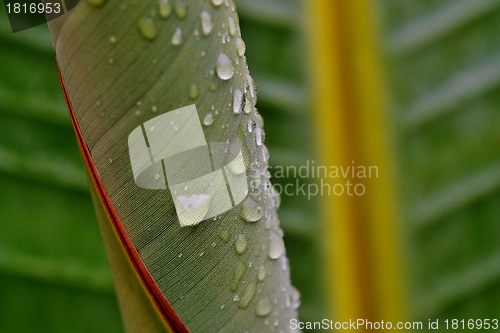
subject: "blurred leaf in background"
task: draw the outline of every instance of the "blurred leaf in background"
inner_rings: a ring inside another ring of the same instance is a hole
[[[439,318],[443,320],[455,318],[498,318],[500,314],[500,223],[500,101],[499,97],[500,77],[500,2],[487,0],[378,1],[384,32],[386,60],[392,96],[392,116],[397,134],[397,153],[403,198],[405,237],[410,253],[406,260],[412,289],[410,303],[413,316],[418,319]]]

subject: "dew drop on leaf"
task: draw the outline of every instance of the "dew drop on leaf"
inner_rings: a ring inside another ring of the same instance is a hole
[[[261,128],[261,130],[264,126],[264,121],[262,117],[259,113],[257,113],[257,117],[256,121],[257,127]]]
[[[227,168],[232,174],[237,175],[241,175],[246,172],[246,169],[245,164],[240,151],[240,154],[234,159],[229,163],[226,166]]]
[[[206,36],[208,36],[212,31],[214,27],[211,17],[209,13],[205,11],[203,11],[200,15],[201,24],[203,33]]]
[[[223,2],[223,0],[211,0],[212,5],[216,7],[220,6]]]
[[[291,286],[290,287],[289,294],[290,306],[292,309],[297,310],[299,307],[301,302],[300,301],[300,294],[298,290],[295,287]]]
[[[255,122],[251,119],[249,119],[248,122],[248,132],[251,133],[253,132],[256,127],[256,126]]]
[[[258,279],[260,282],[264,281],[265,278],[267,273],[266,265],[265,264],[261,264],[259,267],[258,272]]]
[[[246,51],[246,46],[243,40],[244,39],[242,39],[238,37],[236,40],[236,46],[237,52],[240,57],[243,57]]]
[[[242,108],[244,95],[243,94],[239,89],[236,89],[234,93],[233,106],[233,111],[235,114],[239,114],[240,113]]]
[[[109,42],[113,44],[117,43],[116,42],[116,37],[115,36],[111,36],[109,39]]]
[[[221,231],[219,235],[220,239],[224,241],[226,244],[229,240],[229,232],[224,230],[225,231]]]
[[[266,146],[264,145],[262,145],[262,152],[264,161],[268,161],[270,157],[269,151],[268,150]]]
[[[252,198],[248,197],[243,203],[242,207],[241,216],[245,221],[250,223],[259,221],[263,216],[264,212],[264,210],[261,206],[261,205],[254,201]]]
[[[245,288],[242,295],[241,300],[239,307],[243,309],[247,308],[249,304],[253,298],[254,297],[257,285],[256,283],[249,283]]]
[[[182,32],[181,28],[177,27],[172,37],[171,42],[174,45],[180,45],[182,42]]]
[[[212,113],[208,113],[205,117],[203,121],[204,125],[206,126],[210,126],[213,122],[214,118]]]
[[[228,80],[232,78],[234,74],[234,66],[232,61],[228,56],[223,53],[220,53],[217,61],[215,67],[218,77],[222,80]]]
[[[256,142],[259,146],[263,144],[265,140],[265,134],[262,128],[258,127],[256,129]]]
[[[235,245],[236,252],[239,254],[242,254],[246,250],[248,242],[246,236],[241,234],[237,236],[237,238],[234,245]]]
[[[138,23],[138,27],[141,34],[144,38],[151,41],[157,38],[158,31],[154,23],[152,18],[149,18],[143,17],[139,19]]]
[[[255,82],[252,77],[248,74],[247,75],[247,82],[249,86],[250,93],[253,99],[255,99],[257,90],[256,87]]]
[[[174,8],[175,13],[178,19],[182,20],[186,17],[187,13],[187,7],[182,1],[178,0],[176,0],[176,2]]]
[[[245,101],[244,112],[245,114],[249,114],[250,113],[252,109],[252,105],[250,101],[246,98],[245,97]]]
[[[158,8],[159,16],[164,19],[170,17],[172,11],[171,4],[169,0],[159,0],[158,3]]]
[[[199,94],[199,89],[197,85],[195,84],[194,84],[190,86],[189,97],[194,100],[194,99],[198,98]]]
[[[270,259],[275,260],[277,259],[283,254],[285,246],[284,247],[284,242],[281,236],[280,236],[273,231],[270,232],[270,237],[269,250],[268,255]]]
[[[228,31],[230,35],[231,36],[235,36],[237,27],[235,20],[230,16],[229,17]]]
[[[273,306],[273,305],[267,297],[260,299],[256,307],[256,315],[262,317],[264,317],[270,314],[272,310]]]
[[[237,290],[239,282],[244,274],[246,269],[246,265],[242,262],[240,260],[237,265],[234,272],[234,277],[233,282],[230,289],[231,289],[232,292],[235,292]]]

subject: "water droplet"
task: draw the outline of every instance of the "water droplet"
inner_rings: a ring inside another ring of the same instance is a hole
[[[221,233],[219,235],[220,239],[224,241],[226,244],[229,240],[229,232],[227,231],[221,231]]]
[[[87,0],[88,3],[93,6],[97,7],[102,6],[105,2],[107,0]]]
[[[215,68],[217,72],[218,77],[222,80],[228,80],[232,78],[234,74],[234,66],[232,61],[228,56],[221,52],[216,63]]]
[[[189,95],[190,99],[196,99],[199,95],[199,90],[196,84],[194,84],[190,86],[190,90]]]
[[[201,57],[205,57],[206,53],[204,50],[202,51],[201,52]]]
[[[146,39],[151,41],[157,38],[158,31],[154,23],[152,18],[147,18],[143,17],[139,19],[138,23],[138,27],[142,36]]]
[[[270,231],[270,237],[269,250],[268,255],[270,259],[274,260],[279,258],[283,253],[285,248],[283,238],[277,234],[273,231]]]
[[[255,82],[252,77],[248,74],[247,75],[247,82],[249,86],[249,88],[251,95],[255,102],[256,93],[257,91],[256,87]]]
[[[271,303],[267,297],[260,299],[258,303],[257,302],[256,312],[257,316],[264,317],[270,314],[272,310],[273,306],[272,301]]]
[[[169,1],[170,0],[159,0],[158,3],[158,9],[160,17],[164,19],[170,17],[172,11],[171,4]]]
[[[249,114],[251,111],[253,106],[249,99],[245,98],[245,103],[244,110],[245,114]]]
[[[210,91],[212,92],[216,91],[218,87],[218,83],[214,82],[213,81],[210,85]]]
[[[182,42],[182,32],[181,28],[177,27],[172,37],[171,42],[174,45],[180,45]]]
[[[265,140],[265,134],[263,129],[259,127],[257,127],[255,132],[256,134],[256,142],[259,146],[263,144]]]
[[[256,126],[255,122],[251,119],[249,119],[248,122],[248,130],[251,134],[253,132],[256,127]]]
[[[223,303],[220,307],[220,309],[224,309],[225,305]]]
[[[114,61],[111,57],[109,60],[108,58],[108,62],[110,65],[114,63]]]
[[[236,294],[233,299],[233,301],[236,301],[234,302],[239,301],[240,298],[239,295]]]
[[[205,11],[203,11],[200,15],[201,24],[203,33],[206,36],[208,36],[212,31],[214,27],[211,17],[209,13]]]
[[[241,254],[246,250],[248,242],[246,236],[241,234],[239,234],[234,244],[235,246],[236,252],[239,254]]]
[[[282,267],[282,271],[285,272],[287,271],[289,267],[288,260],[285,256],[281,256],[280,259]]]
[[[223,0],[211,0],[212,5],[216,7],[220,6],[223,2]]]
[[[96,106],[100,106],[100,102],[98,101],[96,101]]]
[[[300,298],[300,294],[298,290],[295,287],[291,286],[290,287],[289,296],[290,304],[291,302],[290,307],[295,310],[298,309],[301,303]]]
[[[234,159],[229,163],[225,166],[235,175],[240,175],[246,172],[246,168],[242,156],[241,151],[237,158]]]
[[[201,252],[199,255],[200,257],[203,256],[204,252]]]
[[[239,114],[241,111],[243,104],[243,100],[244,96],[242,92],[238,89],[236,89],[234,93],[233,106],[233,111],[235,114]]]
[[[263,216],[264,211],[260,205],[251,198],[249,197],[244,200],[242,207],[241,216],[246,222],[255,222],[260,220]]]
[[[274,323],[274,326],[277,327],[279,326],[279,319],[276,319]]]
[[[176,0],[175,6],[174,9],[176,16],[181,20],[182,20],[186,17],[187,13],[187,7],[182,1],[178,0]]]
[[[264,161],[268,161],[270,157],[269,151],[268,150],[266,146],[264,145],[262,145],[262,153]]]
[[[234,277],[233,282],[230,289],[231,289],[232,292],[236,291],[238,287],[238,285],[241,279],[244,274],[246,269],[246,265],[242,262],[240,260],[237,265],[234,272]]]
[[[185,195],[179,195],[176,199],[175,207],[182,207],[182,211],[179,215],[180,219],[179,220],[181,227],[196,225],[207,213],[210,207],[212,199],[211,195],[203,194],[193,194],[189,196]],[[175,125],[173,130],[177,130]]]
[[[205,117],[203,121],[203,122],[205,126],[209,126],[213,123],[214,119],[213,115],[212,113],[208,113]]]
[[[237,28],[237,25],[234,19],[230,16],[229,17],[229,22],[228,29],[229,33],[231,36],[235,36]]]
[[[257,284],[256,283],[252,283],[248,285],[247,285],[244,290],[241,299],[241,303],[239,304],[239,308],[246,309],[253,298],[255,294]]]
[[[116,44],[116,37],[115,36],[111,36],[109,39],[110,43],[114,44],[115,42]]]
[[[264,127],[264,121],[262,117],[258,112],[256,115],[256,121],[257,127],[262,128]]]
[[[244,42],[241,38],[237,38],[236,40],[236,44],[237,52],[240,57],[243,57],[246,51],[246,46]]]
[[[264,281],[265,278],[267,274],[267,269],[265,264],[261,264],[259,267],[258,274],[258,279],[260,282]]]
[[[157,112],[157,107],[156,106],[152,106],[151,110],[153,111],[151,112]]]

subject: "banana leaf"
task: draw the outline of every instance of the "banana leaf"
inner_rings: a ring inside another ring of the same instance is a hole
[[[290,319],[295,318],[299,295],[290,283],[289,270],[276,211],[281,200],[273,191],[265,171],[269,155],[264,143],[263,121],[256,108],[256,86],[248,71],[234,2],[212,1],[151,1],[124,3],[97,1],[82,2],[66,15],[49,22],[64,92],[87,171],[109,257],[126,329],[130,331],[179,331],[207,332],[262,331],[270,327],[288,329]]]

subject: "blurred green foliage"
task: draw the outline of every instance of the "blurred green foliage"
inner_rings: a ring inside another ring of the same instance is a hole
[[[392,100],[392,117],[396,131],[399,176],[403,197],[405,240],[409,254],[405,261],[411,280],[410,304],[413,316],[426,322],[428,318],[459,319],[500,318],[500,204],[500,94],[500,1],[434,0],[429,1],[401,0],[378,1],[384,31],[386,67],[389,72]]]

